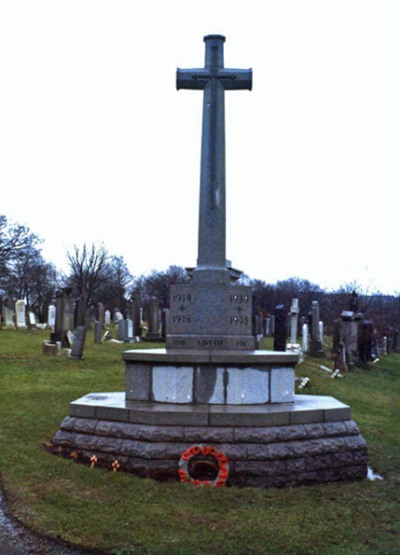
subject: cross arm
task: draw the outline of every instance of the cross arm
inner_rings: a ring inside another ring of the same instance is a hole
[[[204,89],[205,86],[210,79],[211,75],[209,71],[203,68],[187,69],[183,69],[177,68],[176,83],[177,90],[184,89],[194,89],[199,90]]]
[[[221,68],[214,72],[210,72],[207,68],[183,69],[178,68],[177,70],[176,85],[178,90],[183,89],[187,89],[202,90],[213,78],[222,84],[225,90],[252,90],[252,69],[231,69]]]

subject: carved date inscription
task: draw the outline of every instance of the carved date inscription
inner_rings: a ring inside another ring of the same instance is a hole
[[[230,308],[229,323],[232,328],[243,327],[248,327],[251,323],[251,295],[244,293],[231,293],[230,296]]]

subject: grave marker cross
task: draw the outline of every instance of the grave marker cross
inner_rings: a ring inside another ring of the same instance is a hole
[[[220,35],[208,35],[204,37],[205,47],[205,67],[196,69],[177,69],[177,89],[204,90],[203,108],[200,189],[200,203],[198,253],[197,267],[203,269],[217,269],[226,268],[226,235],[225,180],[225,119],[224,96],[225,90],[252,90],[252,69],[224,69],[223,48],[225,37]]]

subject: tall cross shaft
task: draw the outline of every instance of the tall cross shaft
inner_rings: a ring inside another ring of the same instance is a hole
[[[197,268],[206,269],[226,269],[226,209],[225,186],[225,110],[224,97],[225,90],[252,90],[252,69],[230,69],[224,68],[223,46],[226,38],[220,35],[208,35],[204,37],[205,47],[205,67],[197,69],[177,69],[177,89],[204,90],[201,153],[200,200],[198,250]]]

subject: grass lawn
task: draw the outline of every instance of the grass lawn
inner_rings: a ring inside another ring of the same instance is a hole
[[[42,355],[42,341],[49,338],[49,331],[31,330],[0,330],[0,473],[11,511],[20,521],[42,533],[76,544],[116,555],[257,555],[266,554],[371,555],[400,553],[400,354],[388,355],[367,369],[359,369],[335,380],[318,368],[319,363],[331,366],[330,360],[308,358],[297,369],[297,376],[309,376],[312,385],[303,391],[308,394],[327,394],[352,406],[352,413],[369,447],[369,464],[384,480],[265,490],[249,488],[197,488],[187,484],[158,482],[86,466],[52,455],[42,448],[43,443],[51,438],[68,412],[68,403],[90,392],[121,391],[124,387],[124,365],[120,356],[127,344],[94,344],[93,333],[88,332],[84,361]]]

